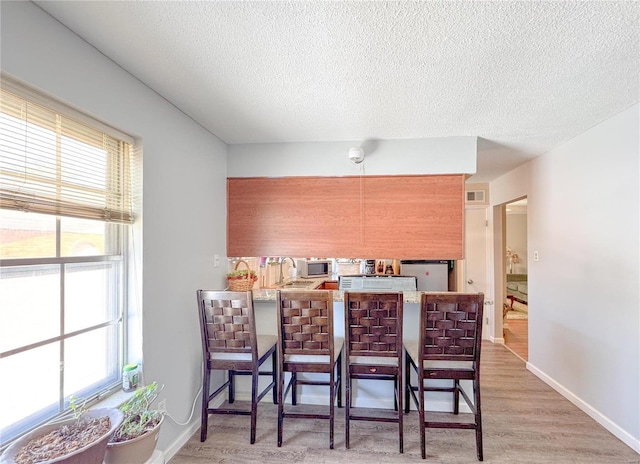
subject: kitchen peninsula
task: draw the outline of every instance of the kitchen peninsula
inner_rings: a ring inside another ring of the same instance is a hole
[[[253,291],[254,302],[275,302],[277,290],[290,291],[306,290],[301,288],[296,288],[294,289],[258,289]],[[417,292],[403,292],[404,303],[419,303],[421,296],[420,296],[422,292],[415,291]],[[340,290],[328,290],[333,292],[333,302],[343,302],[344,298],[344,291]],[[316,290],[314,287],[308,290]]]
[[[258,288],[252,290],[254,301],[259,302],[275,302],[276,298],[276,294],[278,290],[287,291],[299,291],[327,289],[322,287],[327,283],[337,282],[335,280],[323,278],[315,279],[286,281],[280,286],[276,288]],[[404,303],[419,303],[421,292],[415,291],[403,291]],[[332,289],[334,303],[343,301],[344,290]],[[287,285],[288,282],[293,282],[295,284]]]

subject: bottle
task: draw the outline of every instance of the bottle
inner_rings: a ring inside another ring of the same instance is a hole
[[[136,390],[138,386],[139,374],[138,364],[133,363],[123,366],[122,387],[124,391],[128,392]]]

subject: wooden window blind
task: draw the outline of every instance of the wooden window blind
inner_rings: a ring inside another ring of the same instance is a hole
[[[104,131],[102,123],[91,124],[71,117],[58,110],[60,104],[56,102],[53,109],[20,94],[13,87],[5,85],[4,78],[0,96],[0,207],[10,209],[131,224],[134,220],[131,193],[132,144]]]

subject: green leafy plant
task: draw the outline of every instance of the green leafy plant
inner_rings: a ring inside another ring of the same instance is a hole
[[[247,275],[249,275],[249,278],[254,281],[254,282],[258,280],[258,278],[256,272],[252,270],[235,270],[228,273],[227,274],[227,279],[230,280],[243,279],[247,279]]]
[[[158,395],[161,389],[157,382],[154,382],[137,390],[132,397],[122,404],[119,408],[124,414],[124,419],[122,423],[116,430],[111,438],[111,442],[122,442],[136,438],[146,433],[154,428],[162,419],[165,413],[159,410],[151,408],[151,405]]]
[[[72,394],[69,400],[69,406],[72,411],[75,418],[78,419],[80,418],[82,414],[88,410],[87,405],[87,400],[83,400],[82,404],[78,404],[79,399]]]

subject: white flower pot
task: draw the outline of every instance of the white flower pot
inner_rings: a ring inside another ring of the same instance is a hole
[[[143,464],[151,457],[156,446],[160,428],[164,420],[164,415],[159,423],[150,431],[134,439],[122,442],[109,442],[104,457],[104,464]]]
[[[115,430],[121,423],[124,417],[122,412],[115,408],[106,408],[102,409],[94,409],[84,413],[82,417],[86,417],[91,418],[109,416],[111,428],[108,432],[103,435],[97,440],[69,454],[47,461],[42,461],[38,464],[102,464],[108,441]],[[0,464],[15,464],[15,459],[19,452],[30,440],[47,434],[55,430],[64,425],[74,423],[77,419],[69,419],[60,422],[44,425],[23,436],[10,445],[0,457]]]

